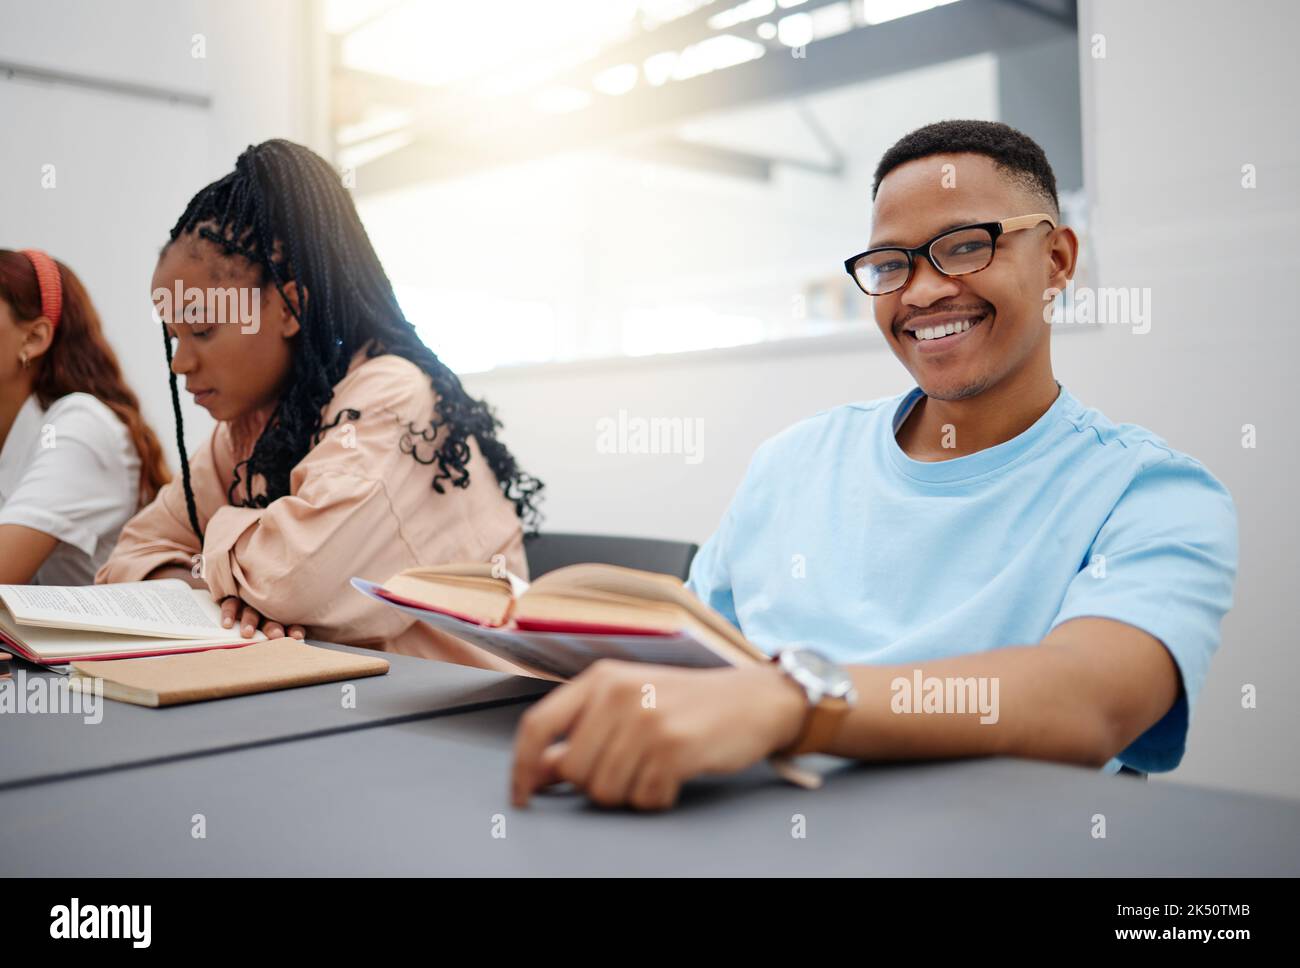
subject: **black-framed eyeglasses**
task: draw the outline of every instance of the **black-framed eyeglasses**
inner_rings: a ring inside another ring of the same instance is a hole
[[[1054,230],[1058,225],[1051,215],[1037,213],[993,222],[973,224],[948,230],[919,246],[911,248],[893,246],[870,249],[846,260],[844,266],[863,292],[871,296],[884,295],[904,288],[912,278],[917,258],[924,257],[940,273],[950,276],[966,275],[983,270],[992,262],[998,238],[1005,233],[1034,227],[1046,220]]]

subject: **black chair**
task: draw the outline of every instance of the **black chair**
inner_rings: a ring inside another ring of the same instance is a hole
[[[525,551],[531,580],[566,565],[590,562],[609,564],[666,574],[685,580],[698,545],[686,542],[604,535],[565,533],[541,533],[525,538]]]

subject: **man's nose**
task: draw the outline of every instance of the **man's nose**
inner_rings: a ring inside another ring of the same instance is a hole
[[[901,299],[904,305],[919,307],[926,307],[958,293],[960,288],[956,280],[940,272],[926,259],[922,257],[916,260],[912,276],[904,290]]]

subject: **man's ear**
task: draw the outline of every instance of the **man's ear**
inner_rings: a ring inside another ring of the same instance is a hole
[[[1050,261],[1048,286],[1061,291],[1065,290],[1070,279],[1074,276],[1077,266],[1079,246],[1079,240],[1073,229],[1067,226],[1060,226],[1053,232],[1049,245],[1049,257]]]
[[[48,351],[54,336],[54,327],[46,316],[39,316],[25,327],[25,331],[22,342],[22,349],[30,362],[38,359]]]
[[[282,321],[281,335],[287,338],[297,335],[301,328],[299,321],[305,308],[308,293],[305,287],[300,288],[296,281],[290,281],[284,285],[283,290],[284,311]]]

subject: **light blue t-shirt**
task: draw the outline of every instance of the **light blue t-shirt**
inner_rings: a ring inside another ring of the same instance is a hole
[[[1115,425],[1062,388],[1054,404],[1025,432],[997,446],[945,461],[917,462],[900,449],[894,434],[923,392],[918,387],[904,395],[827,410],[784,431],[758,449],[724,519],[693,562],[688,586],[769,654],[798,643],[843,664],[902,664],[1039,642],[1052,628],[1072,618],[1097,615],[1141,628],[1165,644],[1177,664],[1185,689],[1171,710],[1104,768],[1113,773],[1122,763],[1146,772],[1172,770],[1182,759],[1189,717],[1220,639],[1220,620],[1231,605],[1237,562],[1236,512],[1228,491],[1202,465],[1136,424]]]

